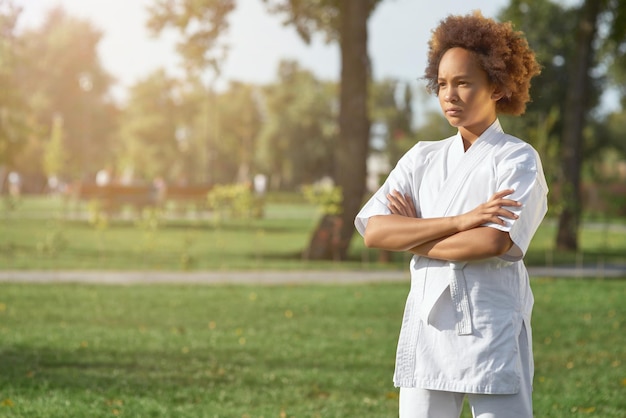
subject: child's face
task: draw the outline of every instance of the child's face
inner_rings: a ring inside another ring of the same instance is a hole
[[[473,54],[465,49],[456,47],[450,49],[444,53],[439,64],[438,75],[439,90],[438,97],[444,115],[451,125],[459,128],[463,137],[471,142],[489,127],[496,120],[496,103],[502,96],[489,81],[486,73],[478,64]]]

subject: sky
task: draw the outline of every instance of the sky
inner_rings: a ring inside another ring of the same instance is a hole
[[[168,31],[154,38],[146,28],[147,15],[146,7],[155,0],[12,0],[23,9],[19,22],[19,28],[35,27],[41,24],[46,14],[51,8],[60,5],[71,15],[89,20],[97,28],[104,33],[98,51],[104,67],[117,81],[111,93],[116,101],[123,101],[128,87],[160,68],[164,68],[172,74],[180,73],[180,61],[175,51],[176,35],[174,31]],[[315,38],[311,45],[304,44],[292,27],[286,27],[281,24],[281,17],[267,13],[261,0],[237,0],[237,7],[230,19],[230,27],[225,39],[229,47],[229,52],[217,85],[222,87],[232,80],[253,83],[269,83],[276,79],[278,64],[281,59],[293,59],[322,79],[339,80],[340,60],[338,45],[326,45],[320,36]],[[431,31],[442,19],[451,14],[465,14],[479,9],[486,17],[496,17],[499,11],[508,4],[508,0],[383,0],[369,20],[369,52],[372,63],[374,78],[378,80],[388,77],[399,79],[419,89],[425,85],[421,79],[426,64],[427,44]],[[611,102],[617,102],[617,95],[609,91],[605,99],[607,109],[615,106]],[[559,0],[567,5],[580,0]]]
[[[99,49],[102,64],[118,81],[115,96],[123,97],[126,88],[161,66],[176,74],[179,61],[174,49],[176,38],[173,30],[157,38],[151,36],[145,26],[147,18],[146,7],[152,0],[13,0],[23,8],[19,22],[20,28],[38,26],[52,7],[61,5],[70,15],[87,19],[104,34]],[[275,80],[278,63],[281,59],[294,59],[323,79],[337,80],[340,71],[338,46],[324,44],[321,37],[316,37],[311,45],[305,45],[293,28],[282,26],[280,16],[267,14],[261,0],[237,0],[237,8],[232,15],[226,41],[231,47],[219,81],[223,83],[233,80],[255,83],[266,83]],[[384,0],[369,21],[369,50],[375,78],[393,77],[416,83],[423,73],[430,30],[447,15],[465,13],[480,9],[486,17],[495,17],[499,9],[507,4],[507,0],[450,0],[428,1],[406,0]]]

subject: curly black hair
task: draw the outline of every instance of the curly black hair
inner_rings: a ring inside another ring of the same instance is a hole
[[[472,14],[463,16],[455,15],[448,16],[433,30],[429,45],[428,61],[424,77],[427,82],[427,88],[430,93],[438,94],[438,72],[440,60],[446,51],[455,47],[463,48],[472,52],[477,59],[480,66],[487,74],[489,81],[500,88],[504,95],[496,104],[496,111],[503,114],[520,115],[525,112],[526,103],[530,101],[530,79],[540,73],[540,67],[522,32],[515,31],[510,22],[499,23],[492,19],[485,17],[477,10]]]

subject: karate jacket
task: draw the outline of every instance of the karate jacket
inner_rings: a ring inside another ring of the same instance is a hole
[[[498,394],[511,394],[519,392],[522,361],[519,348],[519,335],[525,328],[532,351],[531,327],[530,323],[533,300],[528,274],[522,259],[533,236],[547,211],[547,187],[539,155],[529,144],[504,132],[497,119],[465,152],[461,134],[439,141],[420,141],[401,158],[382,186],[369,200],[357,215],[354,225],[363,236],[370,216],[389,214],[387,195],[394,190],[412,196],[419,218],[461,215],[489,200],[494,193],[507,189],[515,189],[509,198],[521,202],[521,207],[508,207],[519,219],[504,219],[505,226],[492,223],[486,225],[509,233],[514,245],[505,255],[484,260],[467,262],[448,262],[415,255],[410,262],[411,286],[407,299],[397,348],[394,384],[398,387],[411,387],[467,393]],[[531,357],[525,361],[532,377],[534,365]]]

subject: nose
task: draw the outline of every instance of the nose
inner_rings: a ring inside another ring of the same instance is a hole
[[[458,99],[457,95],[455,94],[457,93],[450,89],[444,94],[444,100],[447,102],[456,102]]]

